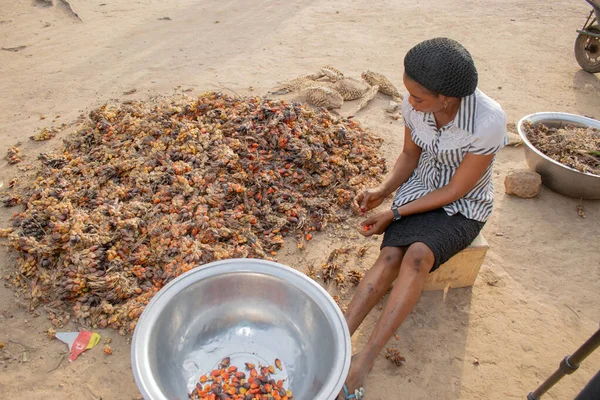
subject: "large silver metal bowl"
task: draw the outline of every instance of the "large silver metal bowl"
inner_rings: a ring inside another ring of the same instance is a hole
[[[341,389],[350,367],[351,349],[350,335],[341,311],[327,292],[311,279],[295,270],[277,263],[252,259],[233,259],[208,264],[184,274],[171,282],[155,295],[139,319],[133,338],[131,360],[135,380],[140,391],[146,400],[185,400],[200,376],[214,369],[224,357],[231,357],[231,364],[243,368],[245,361],[270,366],[277,357],[282,361],[283,370],[272,376],[275,380],[286,379],[287,388],[293,391],[295,399],[332,400]]]
[[[600,176],[582,172],[566,166],[546,156],[530,143],[523,128],[523,122],[528,121],[535,125],[541,123],[549,127],[558,128],[566,125],[583,126],[600,129],[600,121],[578,115],[556,112],[540,112],[523,117],[518,124],[518,132],[524,143],[525,154],[527,163],[530,169],[541,175],[543,184],[552,190],[568,197],[590,199],[600,199]]]

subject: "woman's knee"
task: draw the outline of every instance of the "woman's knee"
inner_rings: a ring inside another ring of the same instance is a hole
[[[428,273],[431,269],[435,261],[435,257],[433,253],[429,247],[425,244],[421,242],[417,242],[409,246],[404,257],[403,261],[403,265],[406,265],[418,273]]]
[[[401,264],[404,255],[404,251],[402,248],[394,247],[384,247],[380,252],[379,259],[378,261],[382,263],[385,268],[399,268]]]

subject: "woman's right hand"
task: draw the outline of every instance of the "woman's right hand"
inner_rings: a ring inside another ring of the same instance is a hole
[[[355,212],[363,214],[372,209],[380,205],[386,197],[383,189],[379,187],[365,190],[360,193],[355,197],[353,201],[352,206]]]

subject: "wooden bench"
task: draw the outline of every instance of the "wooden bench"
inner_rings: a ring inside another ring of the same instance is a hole
[[[454,256],[435,271],[429,275],[424,287],[424,291],[443,290],[450,284],[450,288],[457,288],[471,286],[474,284],[489,247],[488,243],[481,233],[480,233],[469,247]]]

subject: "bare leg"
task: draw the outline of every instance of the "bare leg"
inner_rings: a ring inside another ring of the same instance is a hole
[[[353,357],[351,368],[346,380],[346,384],[350,393],[360,387],[364,386],[368,373],[372,368],[377,357],[389,339],[405,319],[420,297],[426,278],[433,265],[435,258],[429,247],[422,243],[414,243],[407,250],[402,261],[398,278],[385,305],[383,312],[368,341],[363,350]],[[338,400],[345,399],[343,392],[338,396]]]
[[[348,306],[345,317],[352,336],[366,316],[385,294],[399,274],[401,262],[405,251],[401,248],[389,247],[384,247],[381,251],[379,256],[372,268],[369,270],[361,281],[351,301]]]

